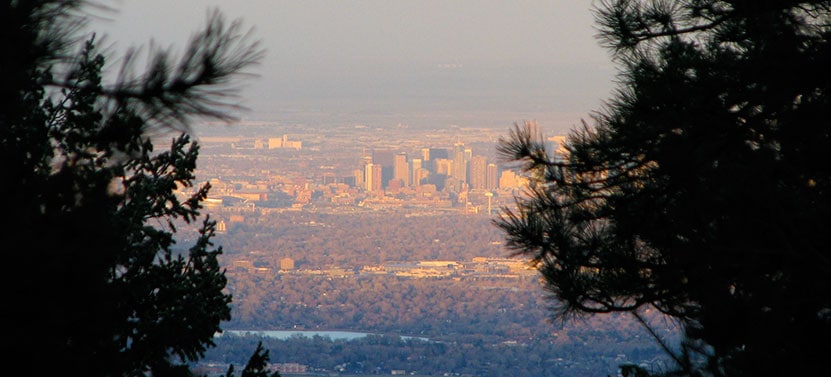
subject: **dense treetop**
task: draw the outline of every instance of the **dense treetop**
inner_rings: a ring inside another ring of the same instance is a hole
[[[106,57],[96,49],[96,36],[81,34],[91,5],[81,1],[0,1],[0,37],[7,52],[0,55],[0,158],[5,166],[0,196],[5,199],[8,221],[0,234],[0,242],[7,246],[6,263],[20,273],[4,275],[8,321],[3,352],[19,375],[82,375],[87,376],[190,375],[187,363],[202,358],[221,322],[230,319],[230,296],[223,291],[227,280],[216,259],[222,250],[211,243],[215,222],[200,215],[201,202],[207,196],[207,185],[181,202],[173,190],[192,185],[198,148],[184,132],[194,117],[228,120],[227,110],[234,109],[232,79],[260,58],[256,43],[246,38],[238,23],[229,24],[215,12],[178,60],[165,50],[149,51],[147,70],[138,71],[133,68],[137,54],[129,53],[115,83],[102,81]],[[173,255],[175,220],[201,224],[195,240],[184,255]],[[157,151],[151,139],[173,131],[168,151]],[[249,374],[261,371],[264,354],[257,348]]]
[[[564,303],[557,313],[562,316],[619,311],[636,313],[651,306],[677,319],[686,328],[686,339],[676,352],[679,373],[690,375],[767,375],[810,374],[823,366],[830,347],[821,340],[831,334],[829,227],[831,223],[831,172],[826,155],[831,146],[831,70],[831,3],[827,1],[637,1],[602,1],[596,11],[601,38],[620,67],[619,90],[593,118],[568,136],[567,156],[549,156],[535,128],[521,125],[500,145],[504,157],[521,162],[532,180],[528,199],[519,199],[519,210],[507,211],[499,222],[515,252],[534,257],[552,295]]]

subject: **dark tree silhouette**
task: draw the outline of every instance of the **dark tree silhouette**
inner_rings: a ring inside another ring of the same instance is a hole
[[[273,372],[269,373],[267,369],[267,364],[270,359],[268,350],[264,348],[260,340],[254,353],[249,359],[240,376],[241,377],[280,377],[279,372]],[[230,365],[225,377],[234,377],[233,371],[234,371],[233,365]]]
[[[175,194],[177,189],[191,187],[199,147],[187,135],[189,122],[197,116],[232,121],[229,111],[241,108],[234,101],[234,78],[260,59],[262,52],[237,23],[227,24],[219,13],[210,14],[206,28],[194,36],[187,50],[176,60],[171,51],[150,50],[147,70],[136,71],[133,67],[137,53],[129,53],[116,82],[108,85],[101,80],[105,57],[96,51],[94,36],[81,34],[89,5],[81,1],[37,0],[0,2],[0,35],[5,51],[0,57],[0,159],[4,164],[0,194],[7,206],[0,241],[5,246],[3,283],[6,318],[2,353],[17,375],[81,375],[85,376],[190,375],[188,364],[203,356],[223,321],[230,319],[230,296],[223,291],[227,280],[216,258],[223,251],[212,244],[214,221],[200,215],[201,203],[210,187],[197,188],[192,196],[183,198]],[[190,248],[176,246],[177,225],[202,222]],[[157,152],[152,139],[164,136],[170,131],[172,142],[167,151]]]
[[[667,348],[678,361],[678,368],[664,373],[724,376],[755,375],[814,375],[827,368],[831,330],[831,181],[831,69],[831,1],[608,0],[595,9],[602,39],[620,65],[619,88],[610,102],[581,127],[573,130],[567,140],[567,153],[559,157],[547,152],[541,132],[532,124],[517,126],[499,143],[501,157],[519,164],[530,179],[527,196],[517,197],[516,207],[506,208],[496,224],[504,230],[513,252],[533,258],[556,303],[554,315],[562,320],[570,315],[639,311],[651,306],[679,321],[685,330],[683,345]],[[629,365],[623,371],[632,376],[645,372]]]

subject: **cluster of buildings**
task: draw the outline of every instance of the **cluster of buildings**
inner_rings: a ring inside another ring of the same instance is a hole
[[[302,150],[302,141],[296,140],[290,140],[287,134],[285,134],[280,138],[266,138],[244,139],[238,140],[232,143],[232,148],[240,150],[249,149],[266,149],[270,150],[275,149],[285,149]]]
[[[433,185],[437,191],[463,192],[469,190],[497,190],[500,186],[500,172],[496,163],[492,162],[485,155],[474,155],[472,149],[457,141],[452,149],[432,148],[423,148],[419,155],[411,156],[404,152],[395,152],[388,150],[376,150],[366,158],[363,170],[355,172],[356,184],[370,193],[376,193],[388,191],[397,192],[407,188],[415,188],[424,185]],[[516,175],[506,169],[506,178],[502,186],[517,186]]]
[[[416,261],[398,261],[386,262],[378,265],[355,268],[335,267],[331,268],[295,269],[294,259],[288,258],[279,258],[277,269],[270,267],[256,267],[254,261],[242,258],[234,260],[231,264],[231,273],[245,273],[267,275],[278,273],[284,273],[315,275],[324,275],[338,278],[360,275],[385,275],[415,278],[427,278],[448,277],[457,278],[483,276],[491,277],[514,278],[521,276],[534,275],[536,271],[527,261],[519,259],[482,257],[475,257],[471,260],[463,262],[446,260]]]
[[[415,153],[411,153],[389,149],[374,149],[363,157],[363,167],[353,171],[352,177],[344,177],[340,180],[333,176],[324,176],[324,183],[340,181],[359,188],[371,195],[396,195],[400,193],[427,196],[434,192],[443,192],[463,195],[470,192],[495,192],[501,190],[510,192],[524,186],[528,181],[515,169],[502,167],[486,155],[474,153],[472,148],[457,140],[451,148],[422,148]],[[566,138],[560,135],[547,138],[548,149],[557,155],[565,153],[563,146]]]
[[[517,169],[499,164],[493,156],[496,147],[483,153],[474,153],[473,148],[458,140],[449,147],[419,147],[414,143],[385,143],[384,147],[362,146],[360,150],[344,148],[345,144],[329,140],[313,142],[308,149],[303,141],[290,139],[287,134],[279,138],[240,139],[232,141],[230,153],[245,170],[226,167],[225,172],[211,167],[200,169],[199,176],[208,177],[212,187],[205,205],[210,208],[223,208],[236,207],[241,210],[296,210],[326,207],[362,207],[370,209],[425,208],[492,214],[494,208],[513,202],[513,198],[527,183],[527,179]],[[548,139],[552,151],[560,151],[565,138],[556,136]],[[269,161],[279,160],[282,169],[279,173]]]

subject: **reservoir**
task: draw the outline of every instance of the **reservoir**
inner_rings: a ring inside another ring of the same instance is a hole
[[[311,338],[318,336],[324,338],[329,338],[332,340],[352,340],[362,338],[371,335],[381,335],[363,332],[341,331],[311,331],[289,330],[224,330],[221,334],[217,334],[218,337],[226,334],[242,336],[249,335],[285,340],[295,336]],[[411,339],[416,339],[429,341],[429,338],[401,336],[401,338],[406,340]]]

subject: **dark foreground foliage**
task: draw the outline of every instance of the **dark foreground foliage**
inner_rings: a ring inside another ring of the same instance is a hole
[[[298,363],[308,366],[308,371],[328,374],[357,375],[375,374],[388,375],[395,369],[420,375],[454,375],[536,377],[548,376],[569,377],[603,377],[614,372],[620,363],[629,362],[638,365],[665,366],[668,361],[658,347],[639,345],[624,349],[615,345],[592,342],[571,342],[567,344],[538,339],[521,342],[494,343],[471,339],[451,342],[405,338],[394,335],[373,335],[352,340],[334,339],[318,336],[311,337],[295,336],[285,340],[264,338],[253,335],[223,335],[217,341],[217,346],[207,352],[205,361],[223,364],[239,362],[247,356],[238,350],[250,349],[251,345],[259,342],[275,356],[271,361],[275,363]]]
[[[6,247],[5,264],[17,273],[3,273],[5,327],[2,353],[19,376],[70,375],[88,376],[189,375],[188,362],[200,359],[211,345],[221,322],[230,319],[230,296],[223,291],[227,281],[216,257],[223,251],[211,243],[215,222],[200,215],[201,201],[207,196],[207,185],[185,199],[176,195],[175,189],[191,186],[199,147],[185,133],[192,117],[231,120],[225,111],[236,108],[226,95],[234,92],[228,81],[259,59],[260,52],[235,23],[228,25],[217,12],[211,15],[204,30],[194,35],[188,50],[176,61],[169,51],[150,51],[148,68],[137,74],[133,67],[137,54],[128,54],[116,83],[102,83],[105,56],[96,50],[95,36],[82,34],[90,5],[80,1],[0,1],[0,37],[6,50],[0,57],[0,160],[5,164],[0,194],[7,204],[0,242]],[[201,224],[194,242],[182,255],[173,252],[177,222]],[[257,349],[247,373],[254,376],[269,353]],[[159,138],[172,131],[168,150],[157,152],[152,138]]]
[[[535,259],[552,295],[563,303],[557,314],[563,317],[608,312],[638,312],[649,306],[677,319],[685,329],[685,339],[675,356],[678,368],[669,374],[727,376],[816,375],[827,368],[831,331],[831,169],[827,157],[831,141],[831,1],[608,0],[600,3],[598,18],[602,38],[621,67],[619,91],[592,123],[569,134],[566,156],[550,156],[534,126],[517,127],[501,144],[502,156],[521,163],[531,180],[528,196],[518,199],[518,208],[505,211],[499,223],[515,252]],[[626,374],[643,375],[644,370],[627,366]]]

